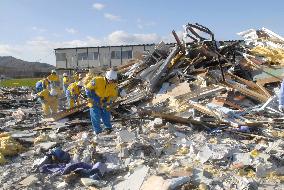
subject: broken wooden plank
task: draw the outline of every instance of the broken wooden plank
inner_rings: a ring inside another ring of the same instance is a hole
[[[235,75],[231,73],[229,73],[225,74],[235,79],[237,79],[237,80],[251,88],[251,89],[260,93],[263,94],[269,98],[271,97],[271,96],[266,89],[262,86],[257,84],[252,81],[247,80]]]
[[[269,98],[252,90],[247,89],[243,84],[238,83],[234,81],[228,80],[224,81],[223,83],[229,87],[237,90],[243,94],[251,98],[261,102],[266,102]]]
[[[181,117],[173,115],[174,114],[168,114],[156,112],[152,111],[153,110],[140,109],[138,112],[139,115],[147,115],[158,118],[161,118],[165,120],[177,123],[186,124],[192,124],[200,126],[204,125],[210,127],[214,127],[214,125],[210,124],[204,122],[191,119]],[[202,128],[204,128],[203,126]]]
[[[220,121],[220,117],[214,112],[206,107],[196,102],[190,101],[188,101],[189,106],[205,114],[212,116],[218,120],[219,121]]]
[[[226,99],[226,97],[216,97],[216,99],[215,97],[216,101],[221,102],[224,104],[225,104],[241,111],[244,111],[242,107]]]
[[[270,78],[259,79],[257,80],[257,84],[262,85],[262,86],[266,84],[278,82],[281,82],[283,80],[281,78],[273,77],[268,77]]]
[[[48,118],[45,118],[44,121],[57,121],[64,118],[69,116],[73,114],[84,110],[87,109],[87,103],[84,103],[80,105],[71,109],[68,109],[57,113],[52,115]]]
[[[185,97],[184,99],[188,100],[199,99],[204,98],[208,96],[213,95],[219,92],[226,90],[226,88],[222,86],[216,85],[212,85],[210,86],[198,89],[196,91],[187,93],[176,97],[176,99],[183,99],[183,97]]]

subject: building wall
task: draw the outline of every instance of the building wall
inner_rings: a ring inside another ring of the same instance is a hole
[[[122,60],[121,55],[121,47],[111,47],[110,50],[110,65],[111,67],[115,67],[121,65],[121,58]],[[114,58],[112,54],[113,52],[117,52],[117,56]]]
[[[123,52],[131,51],[131,58],[122,57],[121,61],[121,65],[125,64],[126,63],[130,60],[134,58],[133,55],[133,47],[135,46],[129,46],[125,47],[122,47],[121,50]],[[143,52],[144,51],[140,52],[143,53]]]
[[[102,47],[104,48],[99,48],[99,66],[102,67],[110,67],[110,48],[108,47]]]
[[[79,69],[86,68],[90,67],[89,66],[88,59],[84,60],[81,58],[80,58],[79,54],[86,54],[87,56],[88,50],[87,52],[87,48],[83,49],[77,49],[77,55],[76,55],[78,62],[77,61],[78,67]]]
[[[98,53],[98,58],[93,60],[89,60],[89,62],[88,66],[91,67],[99,67],[100,66],[99,57],[99,48],[88,48],[88,52],[91,53]]]
[[[133,46],[133,58],[136,59],[141,59],[144,51],[145,51],[144,46]]]
[[[143,51],[150,51],[154,49],[155,45],[133,45],[128,46],[111,46],[99,47],[77,48],[55,49],[56,57],[56,67],[60,69],[77,69],[96,68],[98,67],[103,68],[116,67],[121,65],[132,59],[142,58]]]

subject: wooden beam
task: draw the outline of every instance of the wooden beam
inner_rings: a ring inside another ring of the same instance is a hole
[[[138,113],[141,115],[148,115],[157,118],[161,118],[165,120],[177,123],[185,124],[190,125],[188,124],[193,124],[198,126],[202,128],[202,129],[205,127],[201,125],[204,125],[210,127],[214,127],[214,125],[199,121],[191,119],[184,118],[170,114],[161,113],[152,111],[150,110],[140,109]]]
[[[57,113],[52,115],[48,118],[43,119],[43,121],[57,121],[64,118],[69,116],[75,113],[85,110],[87,107],[87,103],[84,103],[80,105],[71,109],[68,109]]]

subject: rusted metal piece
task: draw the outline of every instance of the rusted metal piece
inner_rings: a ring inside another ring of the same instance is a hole
[[[223,68],[220,60],[220,56],[218,54],[218,59],[220,71],[221,71],[222,79],[224,81],[225,81],[225,77]]]
[[[206,40],[206,39],[200,36],[193,28],[196,28],[195,25],[189,24],[190,27],[187,27],[187,31],[188,30],[195,36],[201,40],[201,41]]]
[[[198,30],[202,32],[206,33],[211,36],[211,41],[214,41],[214,36],[213,32],[206,27],[203,26],[197,23],[193,24],[188,23],[186,26],[186,30],[187,32],[190,31],[197,39],[198,37],[200,41],[206,40],[206,38],[201,37],[196,30]],[[192,35],[188,34],[189,37]]]
[[[172,32],[172,33],[177,43],[178,47],[179,47],[181,52],[184,53],[185,53],[185,48],[178,37],[174,29]]]

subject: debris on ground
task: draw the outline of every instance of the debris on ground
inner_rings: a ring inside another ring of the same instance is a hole
[[[280,83],[284,77],[284,38],[265,28],[258,30],[252,29],[238,33],[245,40],[235,41],[216,41],[214,34],[210,29],[197,23],[193,24],[188,23],[184,27],[184,39],[179,39],[173,30],[177,45],[171,48],[163,42],[159,43],[152,52],[148,52],[142,60],[138,60],[117,69],[121,76],[120,87],[126,90],[128,96],[117,98],[112,109],[112,120],[114,131],[94,139],[88,112],[85,104],[71,110],[59,113],[48,119],[41,118],[40,105],[30,97],[31,89],[21,88],[16,89],[0,88],[0,172],[1,170],[0,183],[3,189],[16,189],[25,187],[31,189],[82,189],[86,188],[130,190],[180,189],[284,189],[284,138],[284,113],[278,110],[278,98]]]

